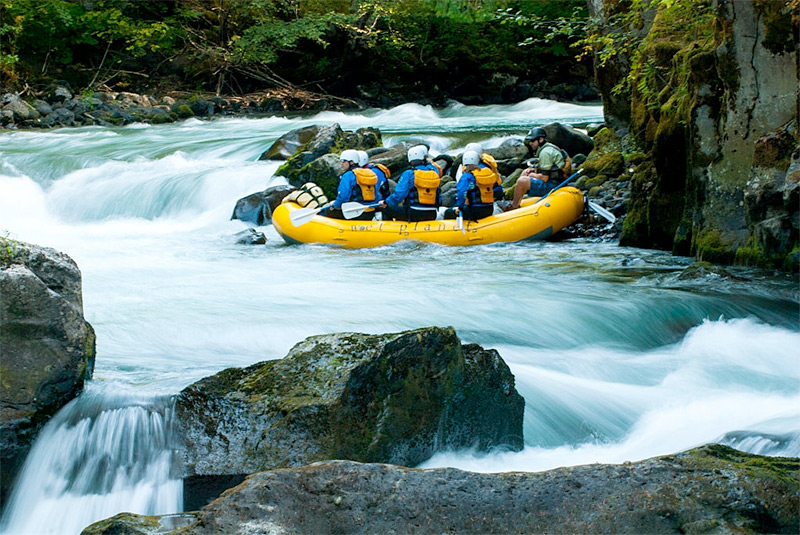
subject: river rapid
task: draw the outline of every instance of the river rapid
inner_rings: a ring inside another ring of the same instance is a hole
[[[36,443],[3,514],[0,530],[6,534],[78,534],[88,523],[125,511],[155,515],[182,511],[180,444],[174,433],[172,397],[189,384],[225,368],[279,358],[308,335],[337,332],[387,333],[433,325],[454,327],[462,340],[497,349],[510,367],[526,403],[524,421],[525,450],[517,453],[440,452],[422,467],[452,466],[473,471],[538,471],[579,464],[635,461],[715,442],[766,455],[800,456],[800,313],[797,276],[739,268],[728,268],[729,276],[704,271],[690,277],[692,259],[589,240],[509,244],[456,248],[408,243],[368,250],[341,250],[326,246],[287,246],[269,225],[259,228],[269,239],[265,246],[236,245],[235,235],[248,226],[229,219],[237,199],[285,181],[272,175],[280,163],[256,161],[277,137],[296,127],[337,122],[347,131],[370,125],[381,129],[385,146],[406,140],[425,140],[435,152],[460,153],[466,143],[479,140],[487,148],[524,133],[531,125],[557,121],[579,125],[602,120],[602,107],[565,104],[533,99],[514,105],[437,109],[411,104],[389,110],[255,118],[229,118],[164,125],[7,132],[0,134],[0,231],[16,239],[58,249],[73,257],[82,271],[85,316],[97,332],[96,370],[84,393],[55,416]]]

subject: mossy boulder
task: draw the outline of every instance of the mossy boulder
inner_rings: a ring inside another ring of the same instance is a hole
[[[200,511],[184,515],[185,520],[194,517],[194,522],[168,533],[176,535],[200,535],[224,533],[550,533],[648,533],[671,534],[732,533],[744,535],[767,533],[796,533],[800,496],[800,460],[793,458],[775,458],[746,454],[721,445],[707,445],[687,452],[619,465],[590,465],[556,469],[543,472],[473,473],[450,468],[419,470],[384,464],[361,464],[349,461],[318,463],[307,467],[254,474]],[[114,530],[107,524],[106,531],[84,531],[84,535],[128,533]]]
[[[302,147],[306,145],[316,137],[322,127],[319,125],[312,125],[292,130],[283,135],[279,138],[265,151],[260,155],[259,160],[287,160],[298,151]]]
[[[0,346],[2,353],[0,364],[0,463],[0,500],[4,501],[11,484],[35,439],[49,418],[79,393],[93,372],[95,355],[95,332],[83,315],[80,271],[74,261],[66,255],[52,249],[0,238]]]
[[[187,387],[178,395],[177,409],[186,444],[186,475],[242,474],[333,459],[392,463],[412,466],[423,462],[440,449],[473,447],[482,451],[500,447],[515,450],[522,449],[522,421],[524,401],[515,389],[513,375],[496,351],[461,344],[453,329],[434,327],[381,336],[349,333],[313,336],[294,346],[285,358],[259,363],[244,369],[230,368]]]
[[[594,147],[594,151],[598,152],[598,153],[610,151],[617,151],[621,150],[621,139],[619,135],[611,129],[604,127],[597,132],[593,137]]]
[[[623,155],[617,151],[603,153],[592,153],[583,163],[581,168],[585,177],[590,178],[602,175],[616,177],[624,173],[625,163]]]
[[[330,162],[319,162],[317,166],[312,165],[315,161],[327,155],[336,156],[346,149],[369,150],[382,144],[380,131],[374,128],[361,128],[354,132],[343,131],[338,123],[327,126],[315,126],[316,132],[307,143],[298,146],[293,154],[286,158],[286,162],[277,169],[275,174],[286,178],[290,185],[298,187],[307,182],[314,182],[321,186],[326,195],[331,199],[335,198],[341,171],[339,167],[334,178],[332,175]],[[309,137],[313,129],[302,134],[303,139]],[[299,144],[301,137],[301,133],[297,132],[296,136]],[[262,158],[273,149],[274,145],[260,157]],[[318,177],[317,172],[323,173]]]

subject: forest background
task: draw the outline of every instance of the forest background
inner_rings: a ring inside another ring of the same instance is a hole
[[[586,40],[589,18],[585,0],[403,0],[0,0],[0,69],[3,91],[36,93],[49,84],[67,82],[75,93],[90,94],[94,91],[123,91],[161,95],[176,91],[221,95],[239,95],[278,90],[298,90],[356,100],[361,104],[386,107],[409,101],[441,105],[449,98],[468,104],[515,102],[537,95],[564,100],[599,100],[593,85],[592,59],[576,60],[591,44]]]

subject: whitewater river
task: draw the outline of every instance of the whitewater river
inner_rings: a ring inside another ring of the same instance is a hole
[[[183,506],[179,445],[173,434],[171,397],[187,385],[224,368],[283,357],[294,344],[311,335],[344,331],[386,333],[433,325],[454,327],[462,340],[498,350],[515,375],[517,388],[526,400],[523,451],[516,453],[441,452],[423,466],[453,466],[474,471],[536,471],[577,464],[633,461],[716,442],[767,455],[800,455],[800,335],[797,279],[776,273],[731,268],[733,276],[686,277],[692,259],[591,241],[510,244],[459,248],[407,244],[362,251],[285,245],[269,225],[258,229],[269,237],[266,246],[236,245],[234,236],[248,226],[229,219],[237,199],[284,181],[272,176],[279,163],[256,160],[281,134],[304,125],[339,123],[345,129],[380,127],[385,146],[413,138],[428,141],[434,152],[458,153],[468,141],[481,141],[489,148],[536,125],[556,120],[580,125],[602,119],[600,106],[577,106],[533,99],[517,105],[436,109],[416,105],[352,114],[326,112],[312,116],[195,120],[169,125],[0,133],[0,232],[16,239],[56,248],[70,255],[82,270],[85,315],[97,332],[96,370],[84,393],[56,416],[38,440],[4,513],[1,530],[7,534],[78,534],[88,523],[125,511],[152,514],[179,512]]]

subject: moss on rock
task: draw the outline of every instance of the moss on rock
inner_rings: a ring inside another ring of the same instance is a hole
[[[192,474],[237,474],[339,458],[414,465],[428,458],[439,447],[475,447],[482,450],[501,445],[513,449],[522,448],[522,399],[513,388],[513,375],[495,352],[469,359],[452,329],[430,328],[377,336],[349,333],[312,337],[296,345],[284,359],[265,362],[243,369],[226,370],[192,385],[179,395],[178,409],[186,434],[188,472]],[[476,412],[473,403],[482,407]]]

